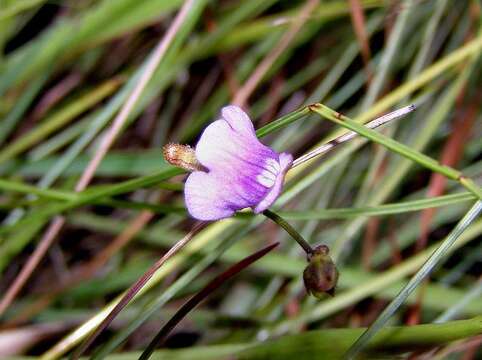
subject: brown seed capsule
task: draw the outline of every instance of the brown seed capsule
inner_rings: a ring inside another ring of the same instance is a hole
[[[169,143],[163,146],[163,155],[166,161],[172,165],[182,168],[190,172],[197,171],[207,171],[199,162],[196,157],[195,150],[190,147],[191,146],[172,143]]]
[[[329,255],[329,248],[325,245],[320,245],[314,249],[313,253],[308,256],[309,263],[303,273],[303,278],[305,287],[308,293],[319,299],[323,297],[327,294],[331,296],[335,296],[335,290],[338,279],[338,271],[334,263]]]

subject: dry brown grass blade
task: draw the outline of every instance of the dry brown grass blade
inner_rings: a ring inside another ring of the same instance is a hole
[[[474,102],[464,111],[460,111],[460,117],[455,119],[453,129],[443,148],[440,162],[445,165],[452,166],[456,166],[463,154],[464,147],[467,142],[476,119],[478,115],[478,110],[480,102]],[[436,208],[429,208],[422,211],[420,219],[420,227],[421,225],[420,235],[415,245],[415,254],[421,251],[427,246],[430,229],[430,225],[436,212]],[[433,173],[429,181],[427,195],[427,197],[434,197],[444,195],[447,179],[439,174]],[[414,325],[420,323],[420,316],[421,306],[426,288],[427,279],[420,288],[417,297],[417,301],[411,311],[407,320],[407,324]]]
[[[85,169],[75,187],[75,191],[83,191],[88,185],[94,176],[96,170],[100,163],[111,147],[134,107],[155,71],[168,48],[192,7],[194,0],[189,0],[185,2],[164,36],[158,43],[151,56],[137,84],[124,105],[101,140],[101,143],[97,151]],[[65,218],[61,217],[56,217],[49,225],[34,253],[29,258],[26,264],[22,269],[20,274],[14,281],[0,303],[0,315],[5,311],[23,287],[55,239],[65,223]]]
[[[473,103],[466,111],[462,111],[459,118],[456,119],[453,128],[449,137],[443,148],[440,162],[445,165],[455,167],[462,157],[465,144],[466,144],[478,114],[480,103]],[[421,235],[417,244],[416,252],[425,248],[428,239],[428,235],[431,221],[436,212],[436,208],[430,208],[422,211],[421,216]],[[439,174],[433,173],[430,179],[428,187],[427,197],[434,197],[443,195],[447,181],[447,179]]]
[[[364,13],[360,0],[349,0],[351,18],[353,26],[360,49],[366,72],[368,81],[372,78],[372,72],[370,66],[371,53],[370,48],[368,36],[366,29],[366,25]]]
[[[362,250],[361,261],[363,266],[367,271],[371,269],[371,261],[372,255],[376,248],[377,244],[377,239],[379,231],[380,221],[378,218],[375,217],[370,219],[367,224],[363,241],[362,246]],[[370,185],[373,189],[377,185],[385,175],[386,169],[386,161],[382,161],[376,171],[375,177]],[[382,150],[378,145],[374,145],[373,148],[375,152]]]
[[[22,354],[29,349],[34,346],[39,342],[55,336],[69,329],[72,325],[71,323],[59,322],[52,323],[36,324],[23,327],[0,331],[0,358],[5,359],[9,358],[12,356]]]
[[[158,269],[160,269],[166,261],[167,261],[180,251],[184,246],[188,244],[191,240],[208,222],[198,222],[186,236],[180,240],[173,246],[150,268],[130,287],[118,303],[114,307],[107,316],[89,337],[85,340],[74,354],[73,353],[72,359],[77,359],[84,353],[97,337],[114,319],[122,310],[134,297],[152,277]]]
[[[58,233],[59,233],[65,222],[65,217],[57,216],[49,225],[47,229],[42,236],[33,253],[29,257],[26,263],[22,268],[20,272],[4,294],[0,302],[0,314],[1,316],[13,301],[23,287],[50,247]]]
[[[83,79],[82,73],[73,71],[75,72],[70,73],[57,84],[50,89],[43,95],[41,99],[32,112],[31,118],[35,121],[39,119],[47,113],[50,109],[64,98],[68,94],[75,88],[80,84]]]
[[[72,270],[72,274],[67,281],[48,289],[44,295],[38,298],[15,318],[5,323],[3,327],[7,328],[27,322],[30,318],[40,312],[56,299],[57,296],[66,290],[92,277],[98,270],[104,266],[109,259],[133,239],[139,231],[144,228],[154,215],[151,211],[145,210],[136,216],[119,235],[115,237],[113,241],[90,261]]]
[[[379,231],[380,219],[378,218],[374,218],[369,220],[367,224],[362,246],[362,263],[365,270],[369,271],[371,267],[371,259],[377,245],[377,240]]]
[[[232,101],[232,104],[237,105],[244,108],[249,98],[275,61],[286,49],[293,40],[303,25],[309,17],[309,14],[315,9],[319,2],[318,0],[308,0],[295,19],[290,27],[283,36],[275,48],[261,61],[248,79],[235,95]]]
[[[198,305],[208,296],[231,278],[264,256],[280,244],[278,243],[274,243],[241,260],[216,277],[186,302],[175,314],[161,329],[143,352],[139,359],[145,360],[148,359],[157,346],[163,343],[163,342],[169,334],[186,315]]]
[[[453,121],[453,129],[443,148],[440,163],[449,166],[455,166],[459,161],[463,154],[465,144],[468,139],[477,115],[477,109],[480,103],[480,99],[476,99],[472,104],[467,104],[467,109],[463,109],[464,97],[466,94],[466,87],[464,86],[458,95],[457,102],[461,117],[456,117]],[[420,235],[415,244],[415,254],[421,251],[427,246],[430,229],[430,225],[436,212],[435,208],[430,208],[422,211],[420,219]],[[426,279],[420,288],[417,294],[417,301],[412,308],[407,319],[407,324],[412,325],[417,325],[420,321],[420,314],[427,283],[430,279]],[[444,193],[447,179],[434,172],[429,180],[427,197],[433,197],[442,195]],[[468,37],[470,38],[474,35],[469,33]]]

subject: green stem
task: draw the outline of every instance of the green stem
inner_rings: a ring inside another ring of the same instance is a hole
[[[155,185],[174,176],[182,174],[183,170],[176,168],[167,168],[153,174],[123,182],[103,188],[87,190],[80,193],[74,198],[59,204],[55,204],[37,212],[37,217],[47,219],[51,217],[75,208],[95,202],[103,198],[109,197],[132,191],[141,188]],[[5,226],[0,229],[0,233],[3,233],[28,226],[34,221],[36,221],[36,217],[27,217],[20,220],[12,226]],[[66,194],[55,189],[55,191],[51,190],[50,197],[55,196],[63,197]],[[45,189],[42,189],[42,194],[38,191],[38,195],[45,195]]]
[[[480,199],[482,199],[482,189],[475,184],[473,180],[465,176],[461,176],[459,179],[459,181],[462,185],[463,186],[478,197]]]
[[[32,194],[54,200],[67,201],[73,201],[77,199],[77,195],[79,195],[69,191],[63,191],[52,189],[44,189],[34,186],[11,180],[0,179],[0,190],[9,191],[28,194]]]
[[[467,192],[446,195],[377,206],[371,206],[355,208],[318,209],[303,211],[283,211],[277,215],[289,220],[340,219],[351,218],[359,216],[382,216],[423,210],[429,208],[440,207],[459,203],[474,199],[476,199],[472,193]],[[29,195],[30,194],[36,195],[41,198],[46,199],[69,202],[76,201],[84,195],[84,192],[77,193],[72,191],[53,189],[46,189],[12,180],[0,179],[0,190],[16,192]],[[149,210],[158,213],[184,212],[185,208],[181,206],[171,206],[135,201],[122,201],[106,196],[93,201],[96,204],[123,208],[134,209]],[[37,199],[11,203],[4,203],[0,204],[3,208],[8,209],[14,207],[21,207],[41,205],[45,200]],[[163,182],[156,184],[156,187],[171,190],[182,190],[182,184],[176,183]],[[236,218],[251,218],[253,213],[239,213]],[[105,191],[109,190],[101,187],[99,189],[91,188],[87,193],[93,193],[101,190]],[[473,182],[468,181],[466,186],[472,186]],[[460,181],[467,181],[466,177]],[[482,187],[477,189],[482,192]]]
[[[307,107],[303,107],[295,111],[285,115],[278,119],[269,123],[256,131],[257,138],[261,138],[290,124],[302,118],[310,113],[310,111]]]
[[[279,225],[299,244],[306,253],[308,255],[312,254],[313,250],[309,243],[305,239],[285,220],[277,214],[269,210],[264,210],[263,214]]]

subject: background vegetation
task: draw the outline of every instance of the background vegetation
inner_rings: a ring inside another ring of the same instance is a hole
[[[231,266],[275,241],[281,244],[219,287],[183,319],[153,356],[172,359],[215,358],[340,358],[348,351],[349,356],[472,359],[481,355],[482,313],[480,267],[481,202],[482,144],[481,101],[482,4],[475,0],[334,0],[314,1],[103,0],[61,1],[31,0],[0,0],[0,235],[0,356],[41,356],[48,360],[72,353],[103,320],[125,291],[196,224],[185,211],[182,192],[185,175],[163,161],[161,148],[167,141],[194,144],[203,128],[218,116],[221,107],[232,102],[244,105],[265,143],[298,156],[342,133],[345,125],[373,141],[361,137],[289,171],[283,194],[272,207],[313,245],[326,243],[341,274],[335,296],[319,300],[307,295],[301,280],[306,256],[282,228],[261,215],[243,214],[199,228],[186,248],[170,258],[84,353],[99,358],[137,358],[160,329],[187,300]],[[359,124],[413,102],[417,110],[378,131],[386,136],[366,133],[349,120],[339,123],[330,108],[348,116]],[[304,106],[314,103],[328,105],[317,113]]]

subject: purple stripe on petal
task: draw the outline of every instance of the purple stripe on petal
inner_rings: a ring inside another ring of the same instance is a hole
[[[239,181],[237,186],[241,188],[244,193],[250,194],[253,200],[253,201],[257,202],[265,196],[267,192],[267,189],[258,183],[254,182],[250,179],[244,179]]]
[[[280,153],[280,160],[281,170],[276,180],[275,184],[268,193],[253,209],[255,213],[259,213],[265,210],[273,204],[278,197],[281,192],[284,181],[284,177],[291,166],[293,159],[292,155],[285,153]]]
[[[266,195],[266,191],[261,191],[253,186],[254,184],[250,183],[243,179],[244,180],[231,181],[230,186],[234,194],[235,194],[239,197],[244,200],[243,207],[251,207],[253,203],[256,203],[262,198]]]

